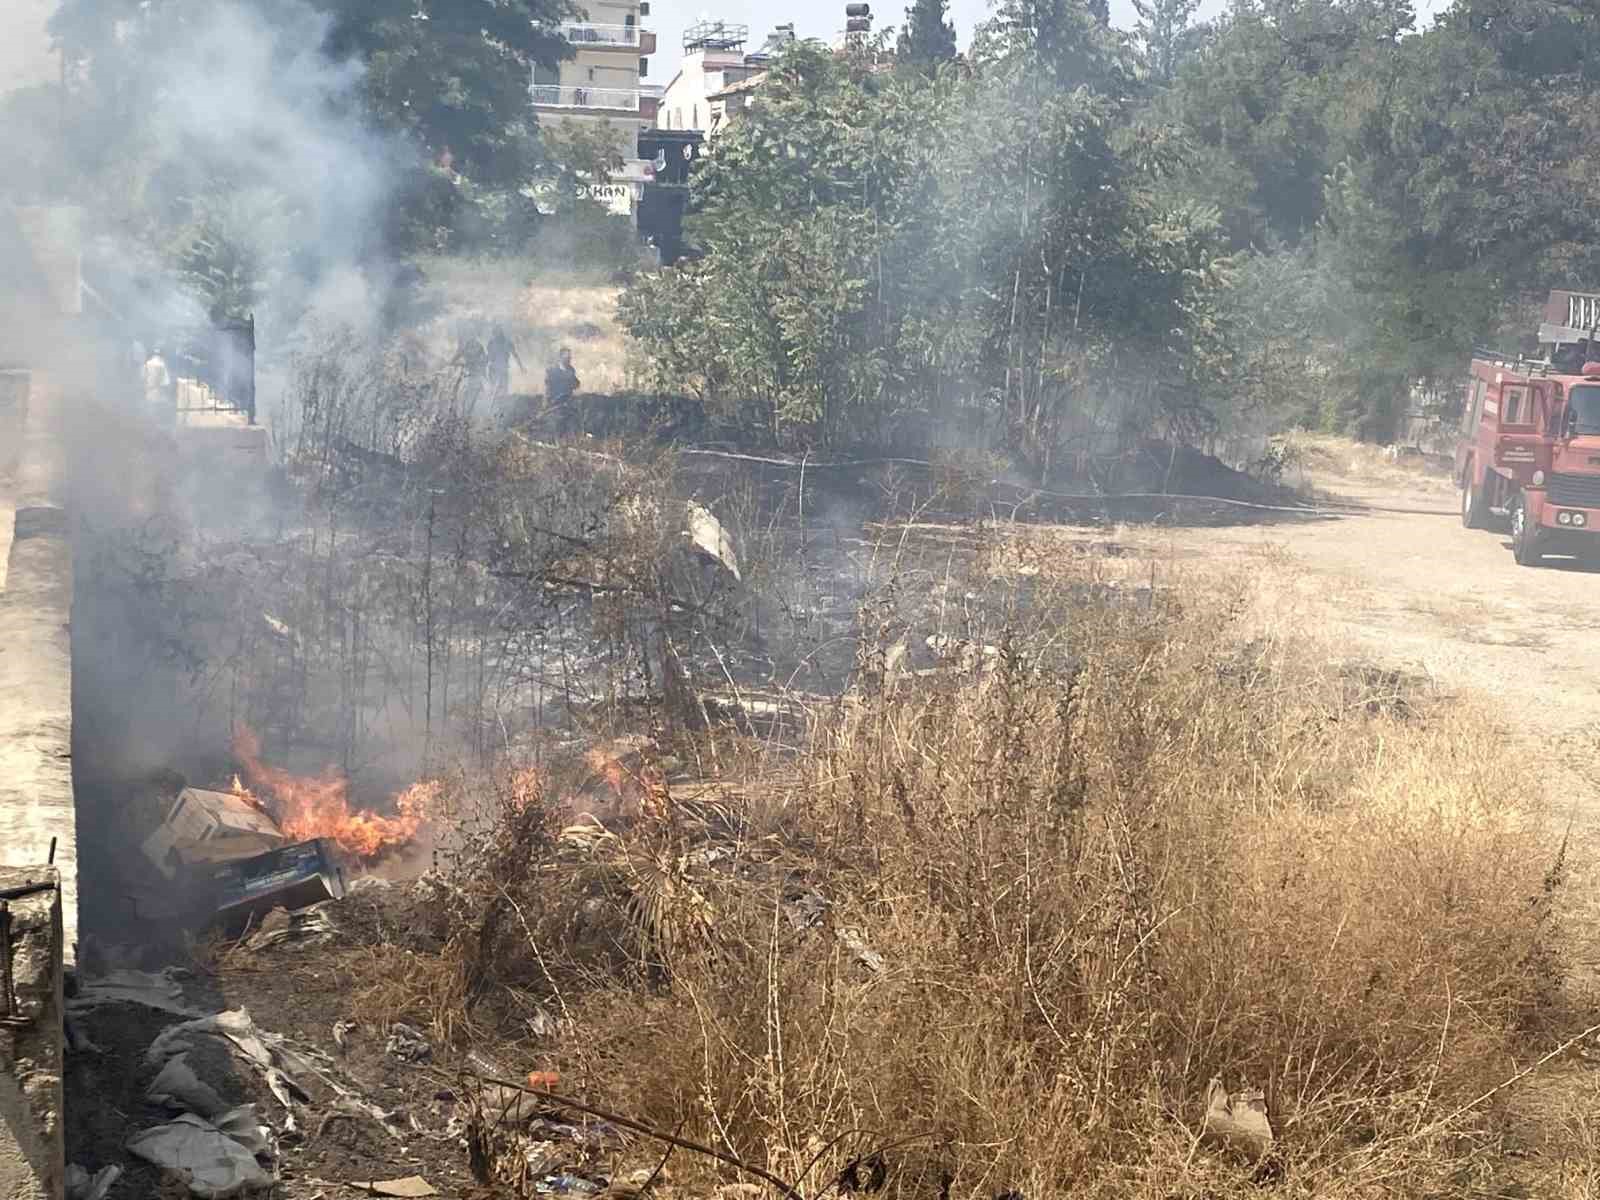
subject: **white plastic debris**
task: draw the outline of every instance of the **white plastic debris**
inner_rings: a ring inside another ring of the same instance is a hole
[[[220,1040],[239,1058],[257,1070],[286,1113],[285,1132],[294,1132],[297,1127],[294,1101],[310,1101],[307,1085],[314,1080],[336,1095],[335,1107],[371,1117],[397,1138],[405,1136],[404,1123],[398,1113],[386,1111],[363,1098],[347,1078],[343,1083],[334,1059],[310,1047],[293,1047],[282,1035],[259,1030],[247,1010],[237,1008],[183,1023],[161,1033],[146,1051],[145,1060],[151,1066],[161,1065],[207,1038]]]
[[[1264,1094],[1257,1090],[1230,1093],[1218,1078],[1213,1077],[1209,1083],[1203,1129],[1204,1139],[1210,1145],[1237,1153],[1252,1161],[1260,1160],[1273,1145],[1275,1138],[1267,1113]]]
[[[302,1090],[287,1070],[279,1062],[263,1040],[246,1009],[229,1010],[172,1027],[158,1036],[146,1052],[145,1059],[148,1064],[158,1064],[193,1047],[197,1037],[209,1036],[224,1039],[235,1053],[248,1061],[260,1071],[273,1095],[286,1110],[292,1110],[291,1094]]]
[[[393,1022],[390,1027],[390,1032],[385,1048],[388,1054],[402,1061],[415,1063],[430,1061],[432,1054],[432,1047],[422,1032],[414,1027],[401,1022]]]
[[[232,1109],[213,1119],[213,1123],[219,1130],[244,1147],[259,1159],[271,1157],[272,1153],[272,1144],[268,1136],[270,1131],[260,1123],[253,1104],[245,1104]]]
[[[66,1166],[64,1183],[67,1200],[103,1200],[122,1173],[122,1167],[115,1165],[106,1166],[91,1177],[86,1169],[76,1163]]]
[[[719,563],[738,581],[741,577],[733,540],[719,520],[706,507],[690,500],[686,505],[687,515],[687,533],[691,543],[709,557]]]
[[[190,1192],[204,1200],[233,1196],[252,1188],[266,1188],[274,1182],[272,1176],[260,1166],[251,1150],[217,1127],[194,1114],[184,1114],[173,1121],[133,1135],[125,1144],[131,1153],[162,1168],[182,1175]]]
[[[244,942],[244,948],[252,953],[278,945],[291,942],[322,944],[332,941],[340,932],[327,911],[327,901],[311,908],[291,913],[280,908],[273,910]]]
[[[873,974],[880,974],[885,968],[885,961],[881,953],[872,948],[858,928],[846,927],[838,931],[838,940],[851,954],[855,962]]]
[[[188,1112],[210,1119],[225,1111],[228,1105],[211,1086],[200,1079],[189,1065],[187,1053],[180,1053],[169,1059],[147,1089],[147,1096],[152,1102],[181,1111]]]

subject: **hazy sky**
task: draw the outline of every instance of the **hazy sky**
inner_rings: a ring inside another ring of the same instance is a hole
[[[49,40],[44,26],[55,7],[55,0],[0,0],[0,94],[13,88],[51,81],[58,77],[59,71],[56,61],[49,53]]]
[[[843,28],[845,0],[732,0],[651,0],[652,15],[643,22],[658,33],[658,50],[651,62],[651,82],[666,84],[678,69],[684,29],[702,18],[749,25],[752,50],[778,23],[794,22],[800,35],[831,39]],[[950,0],[949,10],[961,44],[966,46],[974,26],[989,15],[990,0]],[[901,26],[908,0],[872,0],[875,26]],[[1109,0],[1114,25],[1130,28],[1135,20],[1132,0]],[[1227,0],[1201,0],[1197,16],[1204,20],[1225,9]],[[1419,16],[1425,17],[1447,6],[1448,0],[1416,0]]]

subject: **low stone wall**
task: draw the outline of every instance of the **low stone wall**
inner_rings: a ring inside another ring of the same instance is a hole
[[[72,774],[72,706],[70,624],[73,595],[73,566],[64,492],[64,456],[52,421],[53,396],[47,383],[34,376],[21,413],[18,462],[9,479],[0,479],[0,552],[7,556],[0,578],[0,738],[0,867],[22,867],[52,861],[60,877],[63,931],[62,956],[69,967],[75,960],[77,929],[76,813]]]
[[[57,872],[47,867],[0,867],[0,893],[43,883],[44,888],[0,903],[0,933],[9,943],[0,947],[0,1196],[13,1200],[60,1200],[64,1193],[63,1062],[64,1019],[62,906]]]

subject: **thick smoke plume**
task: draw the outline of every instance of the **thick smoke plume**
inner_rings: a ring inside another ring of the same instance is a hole
[[[289,357],[300,331],[324,322],[365,326],[381,308],[385,266],[383,232],[390,197],[410,150],[369,123],[360,97],[365,67],[324,55],[328,19],[299,1],[250,5],[209,0],[150,0],[101,32],[104,40],[58,84],[37,85],[0,98],[0,152],[23,167],[0,182],[0,361],[46,372],[59,393],[70,449],[78,565],[74,625],[76,728],[89,753],[78,762],[86,812],[102,798],[90,777],[110,781],[171,766],[208,781],[228,748],[213,707],[226,670],[227,645],[206,643],[195,622],[217,583],[206,575],[193,527],[208,512],[243,513],[236,479],[201,505],[174,482],[180,471],[147,420],[134,345],[171,347],[219,312],[256,316],[260,409],[270,409],[273,367]],[[82,318],[60,320],[35,282],[43,273],[18,206],[69,215],[81,224],[88,301]]]
[[[385,203],[392,190],[400,149],[365,124],[358,97],[364,69],[358,62],[334,62],[322,53],[328,20],[301,3],[285,4],[269,19],[252,6],[209,4],[161,7],[125,37],[148,44],[133,56],[140,69],[134,92],[147,98],[148,108],[132,115],[126,142],[136,149],[147,206],[187,206],[198,238],[224,242],[207,249],[258,278],[257,304],[268,349],[285,339],[308,309],[320,309],[332,318],[360,324],[375,307],[360,272],[379,253]]]

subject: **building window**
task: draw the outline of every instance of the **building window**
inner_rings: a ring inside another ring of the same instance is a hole
[[[636,17],[632,14],[626,14],[624,20],[624,25],[626,29],[631,30],[636,26]]]
[[[700,126],[700,120],[698,112],[698,106],[696,103],[692,108],[693,125],[690,127],[698,129]]]
[[[648,57],[639,57],[639,74],[640,78],[646,78],[648,75]]]

